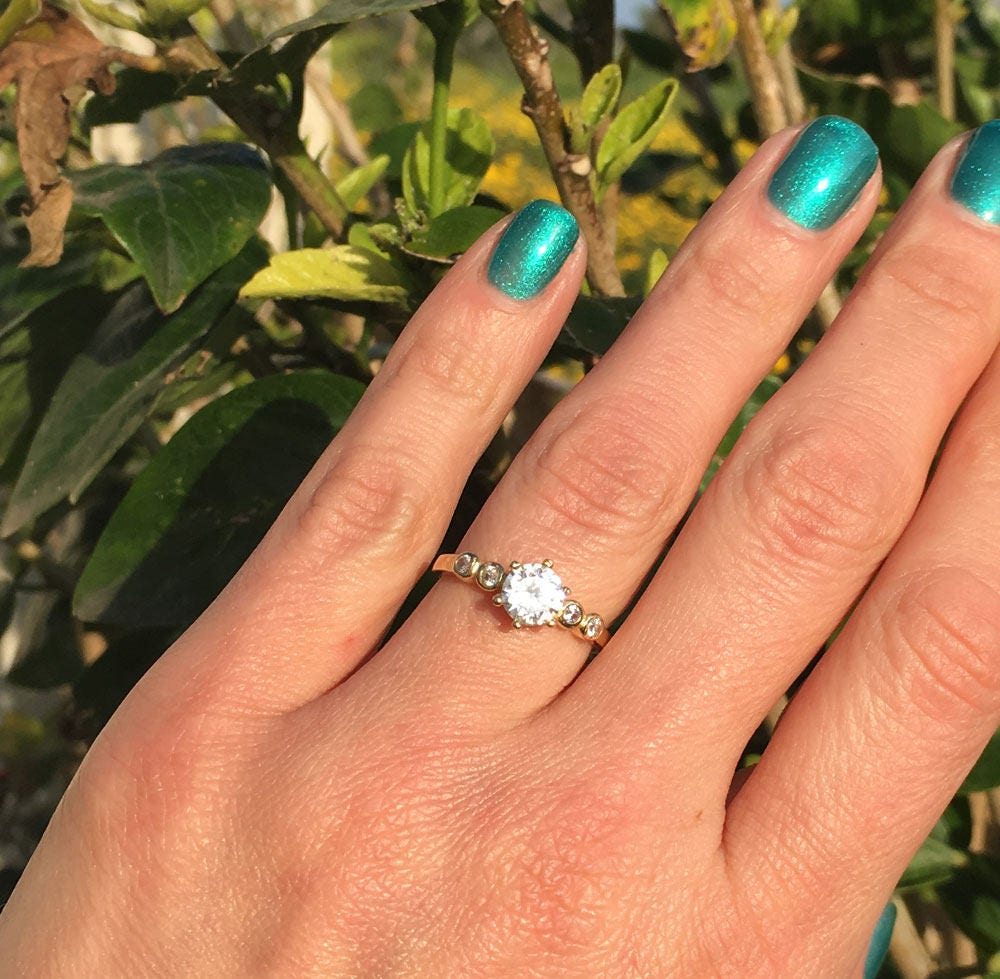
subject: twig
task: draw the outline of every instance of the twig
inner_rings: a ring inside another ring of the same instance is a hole
[[[767,50],[757,14],[752,0],[734,0],[733,4],[737,19],[738,45],[751,87],[754,108],[758,123],[765,136],[770,136],[789,125],[777,70]]]
[[[934,968],[934,964],[922,940],[907,906],[903,899],[897,896],[893,899],[897,909],[897,917],[891,938],[889,952],[892,962],[902,979],[927,979]]]
[[[955,71],[954,67],[955,45],[955,19],[952,7],[952,0],[935,0],[934,28],[935,34],[935,70],[939,108],[941,113],[946,119],[955,120]]]
[[[568,152],[564,113],[547,56],[548,44],[535,33],[520,0],[509,0],[505,3],[487,0],[483,4],[484,12],[494,23],[525,90],[523,109],[533,121],[562,202],[574,215],[588,244],[588,280],[594,292],[608,296],[624,296],[625,292],[615,261],[613,246],[608,236],[595,199],[590,178],[591,166],[589,158],[575,158]]]

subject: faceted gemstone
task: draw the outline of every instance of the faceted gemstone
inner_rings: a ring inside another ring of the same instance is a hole
[[[541,625],[554,623],[565,604],[567,591],[558,575],[551,569],[540,563],[529,563],[510,570],[505,577],[500,593],[502,605],[515,621],[519,621],[526,625]]]
[[[453,569],[456,574],[464,578],[470,577],[477,562],[476,555],[469,553],[464,553],[457,556],[454,562]]]
[[[577,602],[571,601],[566,603],[559,617],[563,625],[570,627],[578,625],[583,621],[584,613],[582,606]]]
[[[583,621],[580,628],[583,635],[588,639],[595,640],[600,636],[604,629],[604,624],[602,619],[599,615],[593,614],[589,614]]]
[[[494,563],[487,563],[479,568],[477,575],[477,579],[480,585],[486,589],[492,589],[497,587],[500,583],[504,575],[504,570],[501,564]]]

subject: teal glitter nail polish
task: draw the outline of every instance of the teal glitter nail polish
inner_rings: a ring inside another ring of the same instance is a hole
[[[951,183],[951,194],[956,201],[985,221],[1000,225],[1000,120],[993,120],[983,125],[972,134],[954,172]]]
[[[535,200],[528,204],[517,214],[498,243],[488,266],[488,277],[491,283],[513,298],[525,300],[536,296],[552,281],[573,249],[579,237],[579,230],[576,220],[568,211],[556,204],[545,200]]]
[[[768,190],[768,197],[775,206],[790,219],[808,230],[819,231],[829,228],[851,207],[876,169],[879,151],[863,128],[840,116],[823,116],[814,121],[804,129],[772,177]]]
[[[890,902],[885,908],[879,918],[866,956],[863,975],[865,979],[875,979],[887,954],[897,915],[897,910],[895,904]]]

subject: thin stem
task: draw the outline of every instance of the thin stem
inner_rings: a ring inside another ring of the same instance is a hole
[[[598,208],[591,183],[589,159],[573,159],[569,153],[564,111],[553,77],[547,54],[549,45],[535,33],[520,0],[499,3],[492,0],[483,0],[483,10],[493,22],[524,87],[523,109],[533,122],[562,202],[577,220],[588,247],[587,278],[594,293],[609,296],[625,296],[624,288],[615,262],[614,245]]]
[[[771,136],[787,126],[788,122],[779,79],[774,63],[768,53],[753,0],[734,0],[734,8],[737,19],[739,48],[751,87],[755,114],[762,133],[766,136]]]
[[[435,34],[435,49],[433,66],[434,82],[431,112],[430,154],[429,161],[429,192],[431,216],[435,217],[445,210],[446,175],[447,125],[449,99],[454,63],[455,49],[459,35],[455,30]]]
[[[955,102],[955,71],[954,67],[955,45],[955,18],[952,8],[952,0],[935,0],[934,28],[935,32],[935,68],[939,107],[941,113],[946,119],[954,120],[956,107]]]

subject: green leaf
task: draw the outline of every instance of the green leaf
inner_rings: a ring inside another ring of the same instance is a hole
[[[247,283],[241,291],[242,297],[253,299],[286,298],[328,298],[351,302],[376,302],[387,303],[407,308],[412,285],[408,273],[391,261],[369,250],[351,245],[339,245],[328,249],[305,249],[275,255],[268,266]]]
[[[53,268],[20,268],[18,262],[26,247],[16,240],[10,249],[0,250],[0,338],[7,336],[19,326],[35,311],[66,291],[93,281],[98,254],[94,248],[71,239],[61,262]]]
[[[408,151],[421,127],[420,122],[403,122],[385,129],[374,136],[369,147],[369,151],[372,156],[385,154],[389,156],[390,160],[385,176],[389,180],[401,180],[405,158]]]
[[[763,406],[782,386],[782,380],[774,375],[767,375],[756,389],[739,413],[717,449],[701,482],[700,492],[704,493],[712,479],[733,448],[745,429]]]
[[[87,344],[105,314],[110,299],[94,286],[69,290],[29,314],[18,328],[0,340],[0,465],[9,464],[14,474],[22,463],[32,436],[49,404],[53,394],[73,360]]]
[[[414,236],[407,246],[407,250],[419,255],[445,259],[464,253],[482,234],[505,216],[505,212],[495,208],[479,205],[469,205],[448,210],[432,220],[428,228]]]
[[[670,19],[680,46],[689,59],[688,71],[696,71],[717,66],[726,58],[735,40],[737,23],[731,0],[659,0]]]
[[[959,791],[964,794],[989,790],[1000,786],[1000,730],[991,739],[976,764],[963,783]]]
[[[166,374],[181,363],[213,324],[229,310],[245,280],[266,261],[263,247],[255,241],[207,282],[179,312],[165,318],[155,306],[145,284],[139,282],[125,291],[84,352],[72,363],[55,392],[33,440],[21,474],[13,490],[0,532],[6,536],[64,498],[77,499],[116,451],[133,435],[149,412],[162,388]]]
[[[209,605],[246,559],[359,401],[365,387],[357,381],[323,372],[304,372],[259,379],[210,403],[181,428],[139,476],[106,527],[81,578],[74,597],[74,610],[81,619],[145,627],[185,627]]]
[[[494,138],[486,120],[471,108],[448,110],[448,127],[445,157],[447,167],[443,212],[472,202],[491,163],[495,148]],[[405,156],[402,173],[403,196],[412,214],[432,214],[429,189],[430,151],[430,123],[426,123],[417,133]]]
[[[328,25],[337,25],[370,16],[378,16],[399,11],[412,10],[433,5],[440,0],[333,0],[323,6],[311,17],[297,21],[269,35],[268,42]]]
[[[957,869],[949,881],[937,887],[937,893],[949,915],[963,932],[975,943],[981,956],[986,958],[1000,952],[1000,858],[977,853],[969,853],[967,865]]]
[[[356,204],[367,195],[370,190],[382,177],[388,166],[390,159],[388,155],[384,154],[375,157],[368,163],[353,170],[336,185],[336,191],[339,198],[348,209],[353,209]]]
[[[914,856],[897,885],[897,889],[902,890],[917,888],[942,883],[952,878],[956,870],[967,862],[968,858],[966,853],[932,837],[928,837]]]
[[[576,300],[557,340],[558,350],[570,356],[580,358],[604,355],[622,332],[641,304],[643,297],[607,298],[580,295]]]
[[[612,184],[617,181],[651,144],[666,123],[678,86],[676,79],[666,79],[624,108],[612,122],[599,147],[596,160],[598,188],[601,194]]]
[[[259,153],[242,144],[223,143],[171,148],[150,162],[137,166],[104,165],[72,175],[78,209],[101,218],[135,261],[146,278],[158,305],[165,312],[176,311],[190,292],[228,261],[235,257],[254,234],[271,201],[271,179]]]
[[[603,119],[614,111],[620,97],[622,88],[622,73],[619,65],[614,62],[601,69],[590,79],[582,96],[580,106],[580,116],[582,124],[589,130],[596,128]]]
[[[966,0],[982,26],[990,35],[996,44],[1000,46],[1000,7],[995,0]]]

